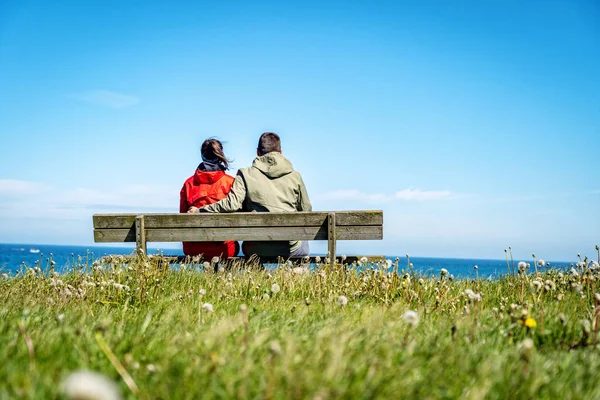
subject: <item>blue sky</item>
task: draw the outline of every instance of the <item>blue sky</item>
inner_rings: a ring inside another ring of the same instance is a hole
[[[315,210],[384,209],[384,241],[338,244],[340,252],[424,256],[501,258],[509,245],[519,258],[535,253],[547,259],[572,260],[578,252],[591,255],[600,239],[600,7],[596,1],[326,2],[51,1],[0,1],[0,242],[72,244],[93,244],[91,215],[96,212],[177,212],[179,188],[199,162],[199,144],[210,135],[224,139],[226,155],[235,159],[234,169],[251,164],[258,136],[266,130],[280,133],[284,152],[303,175]],[[324,251],[325,243],[314,243],[315,251]]]

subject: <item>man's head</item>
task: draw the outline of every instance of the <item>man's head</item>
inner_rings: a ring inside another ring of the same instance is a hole
[[[277,152],[281,153],[281,142],[280,138],[277,134],[270,132],[266,132],[261,135],[258,142],[257,152],[258,156],[261,156],[271,152]]]

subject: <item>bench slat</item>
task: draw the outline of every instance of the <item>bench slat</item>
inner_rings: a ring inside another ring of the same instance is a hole
[[[146,224],[146,241],[151,242],[207,241],[246,240],[327,240],[327,226],[303,227],[276,227],[208,228],[199,229],[189,228],[149,229]],[[383,238],[383,226],[338,226],[336,230],[336,240],[379,240]],[[94,238],[96,242],[136,242],[135,229],[95,229]]]
[[[272,226],[279,227],[285,226],[290,227],[300,226],[305,227],[317,227],[326,226],[328,212],[299,212],[297,213],[259,213],[203,214],[143,214],[146,229],[159,228],[195,228],[248,227],[268,227]],[[379,210],[374,211],[346,211],[336,212],[336,226],[379,226],[383,224],[383,213]],[[94,228],[99,229],[129,229],[134,225],[136,214],[97,214],[93,216]]]

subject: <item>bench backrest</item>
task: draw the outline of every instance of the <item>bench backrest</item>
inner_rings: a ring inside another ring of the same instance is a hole
[[[95,242],[137,242],[138,248],[145,250],[146,242],[212,241],[243,240],[258,240],[262,241],[281,240],[329,240],[329,253],[335,255],[335,240],[379,240],[383,238],[383,211],[371,211],[307,212],[285,213],[246,213],[212,214],[204,213],[190,214],[97,214],[93,216]]]

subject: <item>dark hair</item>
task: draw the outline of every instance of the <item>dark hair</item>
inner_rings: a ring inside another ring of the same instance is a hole
[[[221,164],[226,170],[229,169],[229,165],[230,161],[224,155],[222,143],[218,139],[210,138],[205,140],[202,144],[201,149],[201,153],[203,160],[209,162],[213,162]]]
[[[270,132],[266,132],[261,135],[258,142],[258,151],[261,156],[268,153],[278,151],[276,152],[281,152],[281,141],[279,136],[275,133]]]

